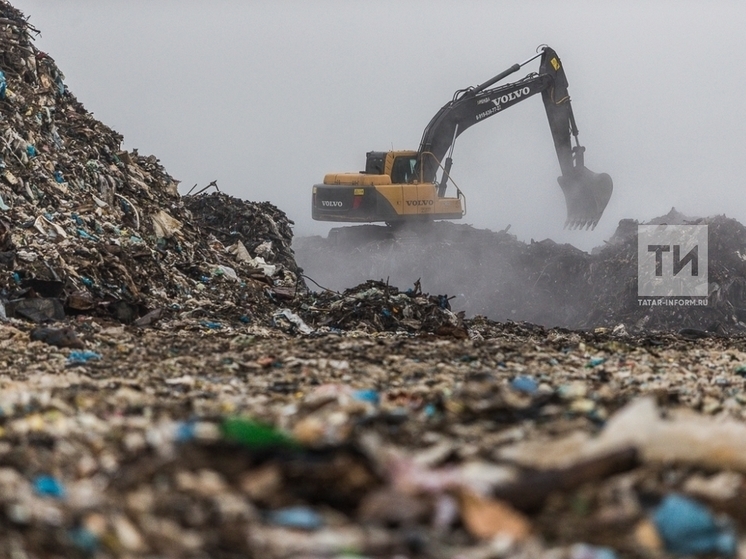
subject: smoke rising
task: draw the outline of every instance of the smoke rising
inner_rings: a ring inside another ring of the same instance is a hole
[[[370,279],[380,279],[405,290],[420,278],[424,291],[452,296],[451,306],[454,311],[465,311],[467,316],[483,315],[496,320],[512,319],[550,325],[579,326],[583,312],[580,301],[587,289],[581,283],[589,268],[589,254],[569,245],[558,245],[552,241],[523,243],[507,231],[496,232],[448,222],[435,222],[428,226],[392,231],[380,226],[364,226],[340,228],[337,236],[333,230],[329,240],[318,237],[296,238],[293,245],[297,262],[306,275],[325,288],[340,291]]]

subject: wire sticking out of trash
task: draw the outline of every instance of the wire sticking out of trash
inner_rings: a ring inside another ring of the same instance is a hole
[[[197,183],[193,186],[185,196],[189,196],[191,195],[196,196],[204,192],[213,186],[217,192],[221,192],[217,184],[217,180],[212,180],[208,185],[201,189],[196,193],[192,194],[193,190],[199,185]]]
[[[299,276],[310,281],[317,286],[326,292],[333,293],[337,295],[342,295],[339,292],[325,287],[321,285],[312,278],[304,274],[299,274]]]

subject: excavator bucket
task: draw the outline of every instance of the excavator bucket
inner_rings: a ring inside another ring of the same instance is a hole
[[[577,229],[581,228],[594,229],[602,215],[612,195],[613,185],[611,177],[606,173],[596,173],[591,171],[584,166],[579,166],[572,169],[570,173],[560,176],[557,180],[564,193],[567,207],[567,219],[564,228]]]

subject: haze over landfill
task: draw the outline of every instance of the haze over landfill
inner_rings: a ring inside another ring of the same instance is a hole
[[[522,240],[550,238],[588,250],[610,236],[621,218],[647,219],[667,212],[672,205],[687,215],[721,214],[746,222],[746,200],[741,192],[746,169],[741,147],[746,144],[744,91],[746,53],[740,45],[746,10],[739,2],[562,2],[340,2],[147,1],[19,0],[18,5],[42,31],[38,47],[52,53],[66,75],[66,82],[91,111],[126,137],[124,146],[155,154],[181,183],[181,192],[216,179],[222,190],[244,199],[268,200],[280,206],[296,222],[295,235],[325,234],[329,225],[310,221],[310,187],[328,172],[360,170],[368,150],[416,149],[424,126],[457,89],[482,82],[531,55],[542,42],[556,49],[565,65],[588,168],[613,176],[616,193],[594,233],[564,232],[564,201],[556,181],[559,171],[540,100],[528,101],[463,134],[455,144],[453,176],[468,198],[467,224],[498,230],[508,226]]]

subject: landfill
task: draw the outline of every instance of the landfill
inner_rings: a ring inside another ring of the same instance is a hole
[[[346,228],[333,238],[309,237],[296,239],[294,246],[298,256],[297,260],[307,276],[326,288],[339,290],[341,281],[353,285],[369,279],[387,279],[394,285],[407,285],[421,278],[433,292],[451,293],[453,308],[469,316],[482,315],[497,320],[522,320],[544,325],[578,329],[624,326],[629,331],[692,329],[715,333],[746,333],[746,227],[735,220],[722,215],[705,218],[688,217],[673,209],[669,213],[644,223],[674,225],[695,224],[708,226],[709,264],[708,305],[695,308],[639,306],[637,294],[637,226],[643,223],[631,219],[622,220],[613,236],[602,246],[589,253],[568,244],[558,244],[551,240],[522,242],[506,230],[495,232],[466,225],[440,222],[423,231],[400,229],[386,234],[386,227],[360,226]]]
[[[699,314],[636,307],[628,298],[635,263],[634,221],[624,221],[605,247],[591,254],[549,241],[524,244],[508,233],[440,223],[426,271],[417,277],[386,277],[383,262],[421,241],[408,236],[327,246],[329,239],[292,239],[292,222],[273,204],[240,200],[221,192],[216,182],[184,194],[156,158],[121,149],[122,137],[92,117],[68,89],[52,57],[34,47],[35,27],[9,3],[0,0],[0,153],[2,160],[0,198],[0,558],[271,558],[600,559],[746,556],[746,337],[742,335],[744,226],[723,216],[710,218],[712,303]],[[310,265],[331,251],[362,272],[361,280],[337,286]],[[443,273],[458,274],[457,291],[439,288]],[[666,223],[697,221],[672,212]],[[504,258],[497,269],[487,267],[495,256]]]
[[[0,135],[0,284],[5,315],[43,322],[81,313],[113,318],[126,323],[154,321],[167,316],[198,317],[209,321],[218,316],[257,321],[272,310],[263,307],[268,289],[286,296],[293,294],[299,282],[293,269],[287,216],[269,204],[242,204],[241,219],[252,227],[227,234],[209,222],[212,215],[204,208],[214,199],[230,204],[219,191],[186,198],[204,217],[196,220],[178,190],[178,182],[166,172],[155,156],[145,156],[120,149],[123,137],[94,118],[67,88],[62,73],[49,55],[38,50],[32,40],[36,30],[10,4],[1,4],[0,41],[3,45]],[[251,212],[261,217],[250,221]]]

